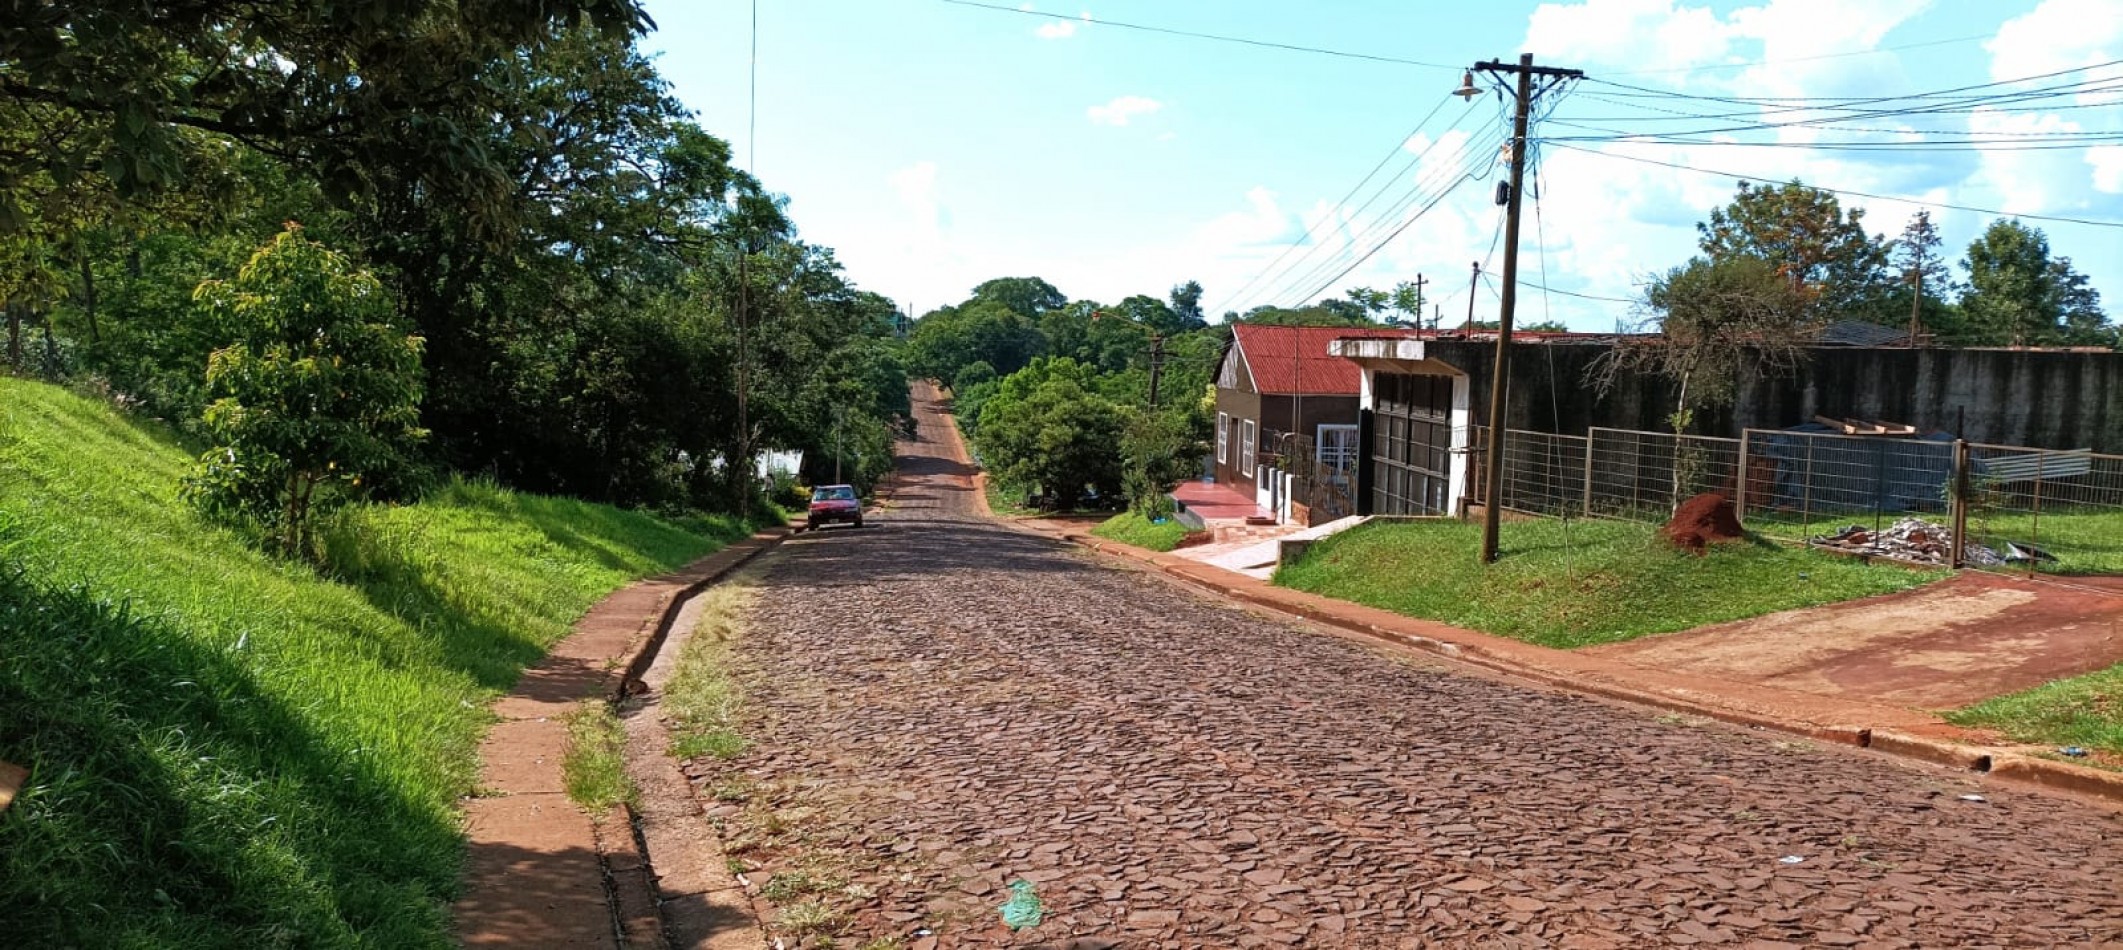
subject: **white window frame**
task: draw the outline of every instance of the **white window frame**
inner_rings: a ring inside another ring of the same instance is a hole
[[[1240,452],[1241,468],[1251,477],[1255,467],[1257,427],[1253,419],[1241,419],[1241,439]]]
[[[1220,464],[1228,464],[1229,434],[1229,414],[1221,411],[1217,413],[1216,448],[1216,461]]]
[[[1329,441],[1327,437],[1329,433],[1347,433],[1346,453],[1338,453],[1345,464],[1332,466],[1337,470],[1346,472],[1353,471],[1361,452],[1361,447],[1357,443],[1358,426],[1351,424],[1320,424],[1315,439],[1315,457],[1323,463],[1327,462],[1325,450]]]

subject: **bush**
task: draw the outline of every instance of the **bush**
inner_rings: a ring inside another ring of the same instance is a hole
[[[322,245],[304,240],[292,225],[247,262],[233,282],[209,281],[194,296],[239,342],[213,352],[206,369],[211,403],[203,418],[214,444],[186,484],[190,495],[204,510],[267,528],[284,554],[306,551],[314,514],[366,495],[380,479],[399,479],[410,466],[410,451],[426,434],[418,426],[421,339],[392,327],[390,302],[378,280]]]

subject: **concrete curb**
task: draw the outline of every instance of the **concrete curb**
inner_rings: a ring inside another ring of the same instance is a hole
[[[1929,713],[1882,705],[1797,694],[1758,685],[1693,678],[1695,685],[1649,688],[1615,680],[1618,674],[1635,679],[1668,679],[1665,675],[1596,657],[1543,647],[1272,586],[1213,566],[1056,527],[1019,523],[1021,529],[1073,544],[1110,558],[1147,565],[1162,574],[1227,599],[1282,613],[1570,692],[1871,750],[2092,799],[2107,807],[2123,807],[2123,774],[2019,754],[2013,751],[1954,739],[1969,734]],[[1829,719],[1811,719],[1781,710],[1809,707],[1834,713]],[[1737,695],[1754,700],[1752,705],[1729,701]]]
[[[597,843],[612,890],[614,913],[627,947],[690,950],[740,946],[767,946],[767,939],[748,899],[733,899],[705,881],[713,870],[696,865],[706,858],[721,859],[723,847],[676,762],[666,757],[643,768],[629,762],[628,773],[642,786],[642,798],[676,804],[647,815],[624,803],[614,810],[625,820],[609,835],[601,825]],[[648,690],[643,679],[664,648],[686,602],[799,531],[793,528],[774,528],[757,533],[655,583],[676,584],[662,591],[651,617],[628,650],[628,658],[616,679],[608,679],[605,698],[616,706]],[[668,745],[668,733],[657,720],[651,724],[659,749]],[[665,861],[682,867],[657,869],[656,851],[665,851]]]
[[[565,717],[589,702],[610,702],[638,688],[640,672],[655,655],[684,599],[785,538],[789,532],[779,527],[733,543],[675,572],[634,582],[609,594],[578,619],[572,631],[522,674],[514,688],[490,707],[499,720],[480,744],[480,795],[463,801],[468,852],[463,892],[453,907],[454,931],[465,946],[667,947],[654,884],[654,873],[635,834],[634,815],[618,809],[602,826],[567,797],[561,771],[567,743]]]

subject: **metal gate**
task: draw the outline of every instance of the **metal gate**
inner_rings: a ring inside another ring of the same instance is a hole
[[[1374,393],[1370,450],[1372,513],[1386,515],[1435,515],[1448,513],[1451,479],[1452,426],[1450,421],[1454,378],[1441,375],[1380,373],[1373,377]]]

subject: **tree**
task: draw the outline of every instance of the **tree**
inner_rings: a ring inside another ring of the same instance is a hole
[[[1643,338],[1623,338],[1591,365],[1594,385],[1608,392],[1627,374],[1650,372],[1667,377],[1677,388],[1676,410],[1670,420],[1676,434],[1692,426],[1695,408],[1730,402],[1741,379],[1755,373],[1787,373],[1797,367],[1812,336],[1813,324],[1808,316],[1810,296],[1784,270],[1757,256],[1733,256],[1722,258],[1699,257],[1653,281],[1646,289],[1642,306],[1652,314],[1660,332]]]
[[[196,299],[240,341],[213,353],[206,371],[213,401],[204,418],[216,445],[204,454],[187,490],[210,512],[251,518],[266,526],[284,554],[306,551],[313,514],[361,496],[380,481],[400,477],[410,464],[411,451],[426,434],[418,427],[421,339],[394,326],[389,297],[373,276],[290,227],[250,259],[231,282],[210,281],[199,286]]]
[[[1028,319],[1035,319],[1047,311],[1060,308],[1069,302],[1067,296],[1042,279],[1034,277],[992,279],[976,286],[968,303],[985,302],[996,303]]]
[[[1168,493],[1182,480],[1193,474],[1203,451],[1202,441],[1191,428],[1187,409],[1135,413],[1128,422],[1121,444],[1122,468],[1122,487],[1132,509],[1150,519],[1170,514],[1172,507]]]
[[[916,322],[906,344],[909,370],[941,381],[947,386],[954,386],[961,369],[976,362],[986,362],[994,373],[1007,376],[1046,352],[1047,340],[1029,318],[997,302],[975,298],[963,306],[939,309]]]
[[[1066,359],[1042,359],[1006,379],[981,410],[977,438],[985,464],[1003,485],[1038,486],[1067,506],[1086,488],[1107,496],[1121,491],[1123,464],[1117,448],[1122,442],[1129,416],[1126,409],[1089,390],[1089,369]]]
[[[1169,297],[1172,312],[1178,317],[1181,332],[1200,329],[1208,325],[1200,302],[1204,292],[1198,281],[1189,280],[1183,284],[1175,286],[1171,289]]]
[[[1971,244],[1961,265],[1967,274],[1967,290],[1960,303],[1967,323],[1964,341],[1984,345],[2115,345],[2115,332],[2100,307],[2098,292],[2072,267],[2068,258],[2053,258],[2045,233],[2014,219],[1998,219]]]
[[[1817,317],[1828,319],[1877,313],[1889,285],[1883,273],[1889,256],[1886,244],[1863,230],[1863,209],[1842,210],[1835,195],[1793,181],[1780,186],[1757,186],[1742,182],[1731,205],[1713,210],[1708,221],[1697,224],[1700,251],[1715,263],[1742,256],[1767,262],[1805,297]]]
[[[1919,332],[1927,332],[1941,339],[1956,339],[1960,334],[1960,313],[1948,298],[1954,287],[1941,239],[1927,211],[1920,210],[1912,216],[1901,235],[1893,244],[1894,266],[1900,282],[1885,301],[1884,307],[1868,315],[1884,325],[1905,327],[1914,308]]]

